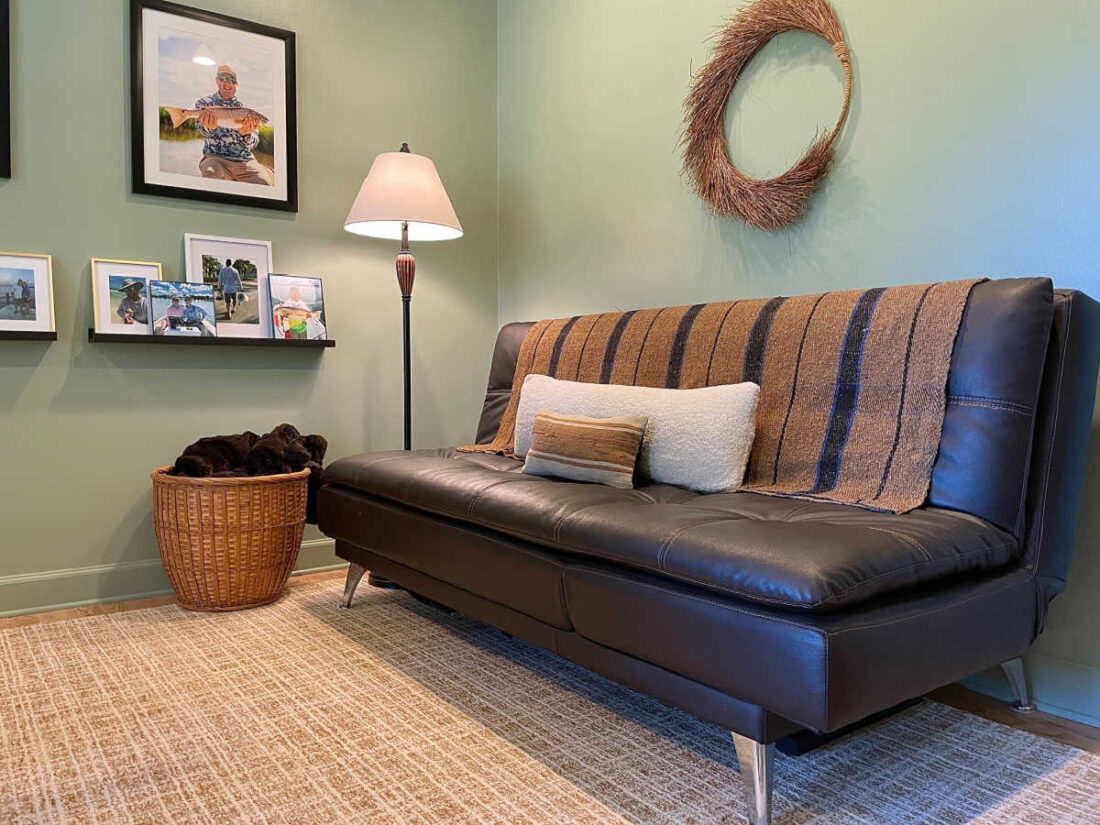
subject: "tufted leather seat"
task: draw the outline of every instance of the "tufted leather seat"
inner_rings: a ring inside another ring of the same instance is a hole
[[[816,612],[844,609],[876,596],[961,573],[998,570],[1018,558],[1019,544],[1011,535],[975,516],[929,506],[902,516],[869,511],[838,504],[801,501],[743,492],[704,495],[668,485],[652,484],[629,490],[536,477],[519,472],[523,462],[513,458],[440,449],[373,453],[339,460],[326,469],[326,481],[423,511],[498,531],[540,546],[627,566],[760,604]]]

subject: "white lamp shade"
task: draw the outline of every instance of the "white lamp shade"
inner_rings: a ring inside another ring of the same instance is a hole
[[[395,240],[401,240],[403,222],[408,222],[409,241],[432,241],[453,239],[463,236],[463,230],[433,162],[427,157],[407,152],[391,152],[377,155],[346,218],[344,229],[354,233],[372,237]]]

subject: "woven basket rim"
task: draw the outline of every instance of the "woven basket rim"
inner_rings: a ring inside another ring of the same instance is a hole
[[[150,474],[153,480],[163,483],[184,485],[185,484],[196,484],[216,486],[239,485],[250,483],[266,483],[307,478],[311,472],[309,468],[290,473],[256,476],[222,477],[217,478],[205,477],[175,476],[167,474],[173,469],[173,464],[153,469]]]

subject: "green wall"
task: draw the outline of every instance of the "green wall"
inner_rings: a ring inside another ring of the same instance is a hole
[[[0,249],[54,254],[59,341],[51,345],[5,342],[0,346],[0,613],[159,591],[166,586],[153,545],[148,472],[198,435],[292,422],[330,437],[333,455],[400,446],[400,331],[392,245],[344,234],[341,223],[371,158],[404,140],[435,159],[468,234],[460,241],[420,247],[414,318],[415,439],[424,446],[471,439],[497,322],[603,310],[984,275],[1050,274],[1058,284],[1100,294],[1100,195],[1094,146],[1100,123],[1093,87],[1100,72],[1100,7],[1083,0],[1051,0],[1038,15],[1026,0],[835,1],[854,54],[856,95],[834,168],[801,224],[772,235],[712,216],[680,177],[680,107],[692,71],[707,60],[709,36],[738,4],[732,0],[405,0],[203,0],[204,7],[295,30],[298,38],[301,212],[295,216],[129,194],[126,0],[13,0],[15,179],[0,182]],[[160,260],[169,277],[181,277],[183,232],[271,239],[278,271],[323,276],[336,349],[324,354],[87,344],[90,256]],[[731,105],[731,152],[743,167],[759,177],[779,173],[797,158],[815,130],[830,128],[841,99],[841,74],[829,47],[807,35],[788,34],[771,43],[751,66]],[[1100,513],[1085,505],[1070,584],[1031,657],[1040,702],[1048,710],[1100,722],[1100,605]],[[332,563],[330,545],[312,533],[303,554],[304,567]],[[1100,494],[1100,432],[1091,444],[1086,503]],[[1001,691],[994,675],[975,684]]]
[[[815,197],[806,220],[774,235],[711,216],[680,175],[681,105],[692,71],[706,63],[710,36],[740,3],[735,0],[551,0],[499,0],[499,77],[500,321],[744,297],[968,277],[1050,274],[1060,286],[1081,288],[1100,298],[1100,177],[1095,145],[1100,123],[1094,88],[1100,73],[1100,5],[1082,0],[1049,0],[1041,9],[1026,0],[928,0],[918,3],[834,0],[853,53],[856,81],[853,106],[832,173]],[[752,62],[732,101],[731,155],[758,178],[780,173],[796,160],[816,130],[831,129],[842,100],[842,74],[829,46],[807,34],[785,34]],[[1100,515],[1091,504],[1100,492],[1100,432],[1092,441],[1077,555],[1067,593],[1053,604],[1049,625],[1031,657],[1040,703],[1048,710],[1099,722],[1100,701]],[[989,690],[1001,687],[992,674],[980,683]]]
[[[53,253],[58,335],[56,344],[0,341],[0,613],[90,600],[119,598],[166,589],[152,534],[149,470],[171,461],[183,446],[203,434],[267,429],[285,420],[330,438],[330,457],[401,445],[400,304],[393,263],[396,246],[343,232],[342,221],[374,156],[404,141],[435,160],[467,233],[462,240],[417,246],[419,273],[413,303],[415,443],[433,445],[473,439],[496,325],[496,0],[336,0],[304,3],[291,0],[203,0],[198,6],[296,31],[298,60],[300,208],[298,215],[132,195],[129,187],[128,0],[13,0],[14,179],[0,182],[0,250]],[[316,352],[88,344],[86,332],[92,320],[89,261],[92,256],[162,261],[168,278],[182,278],[184,232],[272,240],[276,271],[322,276],[334,350]],[[300,566],[334,563],[330,544],[311,531]]]

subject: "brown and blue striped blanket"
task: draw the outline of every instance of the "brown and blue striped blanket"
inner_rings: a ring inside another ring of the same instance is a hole
[[[531,328],[520,349],[511,398],[493,443],[461,449],[507,453],[514,445],[515,415],[524,378],[531,372],[576,381],[685,389],[746,381],[761,385],[756,437],[743,489],[765,494],[839,502],[902,513],[920,506],[926,499],[942,428],[951,355],[965,305],[975,280],[836,292],[786,298],[754,299],[601,314],[540,321]]]

